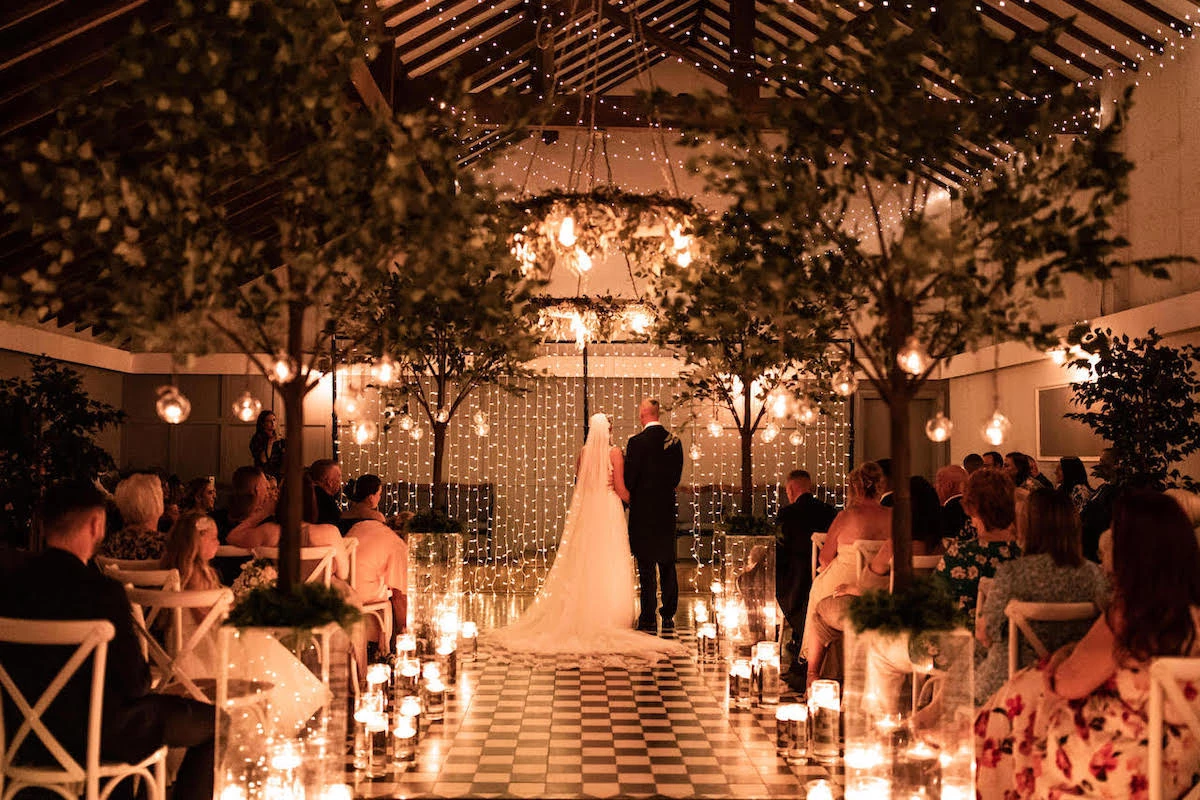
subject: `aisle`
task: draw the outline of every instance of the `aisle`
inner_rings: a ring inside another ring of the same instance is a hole
[[[647,797],[651,796],[763,798],[804,795],[804,783],[828,775],[822,767],[811,766],[790,767],[775,755],[774,708],[730,712],[725,710],[723,666],[704,665],[682,657],[643,670],[580,670],[561,665],[556,669],[476,662],[466,664],[444,721],[433,724],[421,742],[415,767],[406,774],[356,783],[355,794],[362,797]],[[681,632],[681,638],[691,643],[690,632]]]

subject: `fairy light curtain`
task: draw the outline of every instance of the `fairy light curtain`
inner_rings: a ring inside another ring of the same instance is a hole
[[[515,381],[522,394],[514,395],[492,386],[479,389],[455,417],[446,438],[450,509],[468,523],[466,590],[530,592],[538,588],[552,561],[563,526],[573,481],[577,453],[583,442],[583,394],[581,362],[573,346],[543,347],[553,367],[550,374]],[[722,435],[714,438],[708,429],[712,410],[675,408],[664,420],[684,442],[685,462],[679,496],[681,525],[691,527],[690,553],[699,565],[711,562],[711,530],[724,513],[733,509],[740,473],[740,448],[731,420],[725,420]],[[756,436],[754,448],[755,486],[766,487],[766,512],[774,516],[784,498],[782,486],[788,470],[806,468],[833,503],[843,504],[852,433],[844,403],[831,403],[813,425],[800,426],[793,420],[784,421],[782,433],[769,443]],[[611,416],[614,441],[621,446],[638,430],[636,407],[648,395],[669,404],[682,385],[677,376],[678,363],[650,344],[590,344],[588,389],[591,411]],[[432,438],[426,421],[417,415],[418,439],[394,426],[369,443],[358,444],[345,424],[337,430],[343,475],[378,474],[385,483],[384,511],[427,510],[432,466]],[[385,422],[378,392],[367,391],[362,418]],[[488,435],[477,435],[472,419],[478,410],[487,414]],[[350,372],[341,374],[339,383],[370,382]],[[791,434],[798,429],[805,437],[798,445]]]

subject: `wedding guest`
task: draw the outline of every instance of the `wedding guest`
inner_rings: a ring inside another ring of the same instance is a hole
[[[987,451],[982,454],[983,463],[983,467],[995,469],[1002,469],[1004,466],[1004,457],[998,451]]]
[[[372,520],[386,524],[386,517],[378,510],[383,494],[383,482],[377,475],[367,474],[352,480],[347,487],[346,493],[351,502],[338,524],[339,529],[345,534],[357,523],[363,520]]]
[[[1011,478],[1002,470],[984,468],[969,476],[964,492],[963,506],[976,532],[976,537],[969,540],[947,540],[945,554],[935,573],[945,580],[953,597],[969,617],[969,625],[973,628],[980,577],[993,577],[998,566],[1019,556],[1020,550],[1016,540],[1014,488]]]
[[[179,572],[181,588],[185,590],[203,590],[221,587],[220,578],[211,563],[216,554],[219,544],[215,522],[203,512],[190,511],[184,513],[169,532],[161,565],[162,569],[175,569]]]
[[[984,705],[976,720],[977,792],[980,800],[1078,796],[1113,799],[1145,796],[1147,788],[1149,693],[1148,669],[1152,659],[1163,656],[1200,657],[1200,548],[1185,513],[1173,499],[1152,491],[1136,490],[1124,492],[1113,504],[1113,601],[1078,644],[1057,650],[1051,658],[1016,674]],[[1200,695],[1189,689],[1184,692],[1188,710],[1166,703],[1163,750],[1164,797],[1179,797],[1200,780],[1200,742],[1179,714],[1200,712]]]
[[[163,745],[187,748],[174,782],[173,797],[177,800],[210,800],[213,795],[215,713],[212,706],[185,697],[150,693],[150,670],[142,655],[125,591],[120,583],[87,566],[105,533],[105,497],[96,487],[83,483],[59,483],[47,489],[39,514],[48,548],[0,585],[0,616],[48,620],[104,619],[112,623],[116,636],[108,643],[102,707],[100,757],[106,761],[138,762]],[[81,672],[65,685],[55,702],[43,711],[40,718],[73,757],[83,763],[90,705],[90,678]],[[39,696],[67,660],[61,648],[9,645],[0,648],[0,660],[26,696]],[[30,735],[16,755],[17,763],[52,764],[37,737]],[[161,496],[156,477],[148,476]]]
[[[867,462],[851,472],[847,479],[849,496],[847,507],[833,520],[819,558],[821,569],[811,588],[802,636],[802,652],[809,652],[810,629],[816,605],[842,585],[855,583],[857,568],[855,551],[850,545],[859,539],[883,541],[890,536],[892,511],[880,504],[878,497],[880,488],[884,483],[883,473],[875,462]]]
[[[1101,481],[1100,485],[1094,489],[1092,496],[1084,506],[1081,512],[1084,555],[1090,560],[1099,561],[1099,537],[1111,525],[1112,509],[1117,490],[1115,482],[1117,475],[1118,464],[1116,451],[1112,448],[1105,448],[1101,453],[1097,464],[1093,467],[1092,475]]]
[[[1056,486],[1052,481],[1040,472],[1040,466],[1036,458],[1025,453],[1025,457],[1030,471],[1031,478],[1037,485],[1031,489],[1041,488],[1053,490]]]
[[[341,466],[333,459],[321,459],[314,462],[307,472],[316,489],[317,515],[316,522],[323,524],[337,525],[342,517],[339,500],[343,492]]]
[[[180,505],[181,511],[199,511],[210,515],[214,513],[217,496],[214,476],[195,478],[188,483],[184,492]]]
[[[970,538],[975,534],[967,528],[969,521],[968,517],[962,506],[962,495],[968,476],[967,469],[954,465],[948,465],[939,469],[935,476],[935,489],[941,505],[939,516],[941,538]]]
[[[1200,537],[1200,495],[1194,492],[1176,488],[1165,490],[1164,494],[1175,500],[1184,511],[1196,532]]]
[[[251,439],[249,447],[253,465],[277,478],[282,474],[282,461],[286,442],[282,439],[277,430],[277,418],[275,412],[269,409],[263,409],[256,420],[256,430]]]
[[[889,458],[882,458],[875,461],[883,475],[883,480],[879,488],[879,501],[882,506],[886,508],[890,508],[894,505],[892,485],[891,481],[892,475],[892,460]]]
[[[962,465],[968,474],[970,474],[984,466],[983,458],[980,454],[974,453],[970,453],[964,457]]]
[[[138,560],[161,558],[165,545],[166,535],[158,530],[158,523],[164,512],[162,485],[158,477],[152,474],[139,473],[129,476],[118,484],[115,494],[115,502],[124,526],[100,544],[99,554],[111,558]]]
[[[1086,470],[1082,461],[1077,457],[1062,457],[1057,464],[1055,478],[1061,491],[1065,492],[1071,499],[1077,512],[1081,513],[1093,495],[1093,491],[1088,481]]]
[[[1025,454],[1014,451],[1007,454],[1004,458],[1003,468],[1012,480],[1015,487],[1027,491],[1039,488],[1037,484],[1033,479],[1030,467],[1030,460]]]
[[[1094,602],[1099,610],[1107,605],[1108,581],[1097,565],[1083,558],[1080,520],[1069,496],[1061,491],[1038,489],[1031,493],[1025,512],[1027,518],[1021,543],[1022,556],[997,567],[992,584],[976,620],[977,639],[987,649],[985,658],[975,666],[976,705],[981,704],[1005,682],[1008,668],[1008,620],[1005,609],[1010,600],[1065,603]],[[1082,638],[1091,622],[1081,621],[1047,623],[1034,621],[1030,625],[1050,651]],[[1037,658],[1033,646],[1023,639],[1019,655],[1021,663],[1028,664]]]
[[[385,523],[380,514],[380,518],[361,518],[353,523],[346,536],[357,540],[356,573],[357,591],[363,603],[378,601],[385,597],[390,588],[394,630],[398,633],[404,631],[407,616],[408,568],[408,544],[402,537]],[[363,479],[356,480],[356,489]]]
[[[811,569],[812,533],[828,530],[838,512],[832,506],[817,499],[813,494],[810,474],[801,468],[789,473],[785,487],[788,504],[780,509],[777,517],[780,533],[776,558],[776,595],[778,604],[791,630],[790,646],[792,653],[799,655],[800,639],[812,580]]]
[[[181,513],[181,502],[184,488],[178,476],[159,473],[159,478],[162,489],[164,508],[163,513],[158,522],[157,527],[159,531],[165,534],[169,531]]]

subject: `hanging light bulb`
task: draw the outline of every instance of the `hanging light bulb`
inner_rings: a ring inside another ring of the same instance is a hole
[[[489,435],[490,431],[490,424],[485,419],[484,421],[475,423],[474,430],[477,435],[481,437],[485,437]]]
[[[1066,364],[1071,354],[1071,349],[1066,346],[1060,346],[1049,349],[1047,353],[1055,365],[1062,366]]]
[[[408,432],[412,431],[415,427],[415,420],[409,412],[406,404],[403,410],[396,419],[396,424],[401,431]]]
[[[724,429],[720,422],[714,419],[708,423],[707,428],[710,435],[714,438],[719,438],[722,434]]]
[[[994,447],[998,447],[1003,444],[1011,429],[1011,423],[1007,417],[997,408],[985,424],[982,430],[982,435],[985,441],[990,445]]]
[[[702,451],[700,447],[696,444],[692,444],[689,451],[689,456],[692,461],[699,461],[702,456]]]
[[[235,418],[242,422],[250,423],[256,419],[262,408],[262,404],[248,389],[236,398],[231,407]]]
[[[692,262],[692,255],[690,250],[683,250],[678,253],[675,258],[676,264],[681,268],[687,268]]]
[[[760,437],[764,443],[771,443],[777,438],[780,432],[779,426],[773,421],[769,421],[760,431]]]
[[[931,360],[923,345],[915,336],[909,336],[904,346],[897,355],[897,363],[904,372],[915,376],[923,374],[930,367]]]
[[[951,420],[939,411],[925,423],[925,434],[932,442],[939,443],[947,441],[951,436],[954,426]]]
[[[481,410],[477,410],[472,417],[473,424],[477,426],[488,424],[488,414]]]
[[[592,268],[593,262],[589,254],[582,247],[576,247],[575,252],[576,265],[579,273],[588,273]]]
[[[346,390],[338,395],[335,405],[335,410],[339,418],[349,421],[353,421],[363,412],[364,398],[361,391],[348,385]]]
[[[560,225],[558,233],[558,240],[561,245],[568,248],[573,247],[577,240],[575,221],[573,217],[568,214],[563,219]]]
[[[631,331],[639,335],[644,335],[649,332],[653,324],[653,318],[649,311],[643,306],[633,306],[627,313],[627,323]]]
[[[447,423],[450,417],[450,413],[448,409],[444,407],[439,407],[435,414],[435,418],[438,423]]]
[[[768,400],[770,412],[776,419],[783,419],[787,417],[789,408],[789,403],[788,398],[785,394],[779,393],[771,396]]]
[[[294,379],[297,373],[297,366],[295,360],[285,353],[280,353],[277,356],[270,369],[270,378],[279,384],[283,384],[288,383]]]
[[[376,423],[368,420],[359,420],[353,424],[351,429],[354,440],[358,445],[363,445],[375,440],[378,435],[378,427]]]
[[[385,385],[391,384],[394,380],[398,371],[396,363],[385,353],[371,368],[372,377],[379,383]]]
[[[409,431],[410,438],[414,441],[419,441],[423,438],[424,432],[422,428],[415,426]]]
[[[799,447],[803,445],[805,440],[805,437],[802,431],[798,430],[794,430],[789,436],[789,443],[795,447]]]
[[[832,390],[838,395],[845,398],[852,396],[857,388],[858,382],[853,369],[849,363],[845,363],[832,377]]]
[[[161,419],[169,424],[179,424],[183,422],[189,417],[191,409],[190,401],[185,397],[175,385],[168,385],[160,387],[157,391],[156,412]]]
[[[800,398],[796,404],[795,417],[798,422],[803,425],[810,425],[815,423],[819,416],[819,408],[810,397],[805,396]]]

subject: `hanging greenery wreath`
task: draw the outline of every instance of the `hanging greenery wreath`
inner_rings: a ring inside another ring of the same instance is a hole
[[[547,341],[559,341],[574,340],[581,349],[588,342],[620,340],[646,341],[656,325],[656,314],[651,306],[639,300],[625,300],[606,295],[602,296],[580,296],[565,298],[539,297],[532,301],[538,309],[537,326]]]

